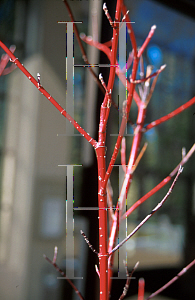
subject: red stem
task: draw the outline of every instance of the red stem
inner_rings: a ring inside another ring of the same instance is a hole
[[[108,168],[106,174],[104,181],[104,185],[106,186],[109,178],[117,157],[120,147],[126,126],[127,119],[129,115],[131,105],[135,88],[135,84],[131,83],[130,84],[128,90],[129,94],[128,94],[126,110],[126,117],[123,116],[119,132],[119,135],[117,139],[112,157]],[[139,61],[137,57],[137,46],[134,33],[130,22],[129,16],[127,14],[127,25],[128,31],[131,41],[132,44],[134,57],[133,66],[131,77],[133,81],[135,80]],[[118,203],[117,205],[115,214],[110,233],[108,249],[108,252],[110,252],[114,245],[116,238],[117,234],[118,212]],[[109,282],[108,287],[110,292],[111,286],[112,268],[111,268],[113,261],[113,255],[109,260],[108,278]],[[126,7],[122,0],[122,9],[123,15],[125,15],[127,11]]]
[[[100,117],[99,129],[98,142],[96,149],[97,160],[98,166],[98,194],[99,216],[99,259],[100,281],[100,300],[108,300],[108,264],[107,241],[107,202],[106,189],[107,183],[104,185],[106,168],[105,159],[105,145],[106,135],[105,128],[107,121],[110,108],[108,105],[109,96],[106,92],[103,102],[101,106]],[[113,30],[113,35],[111,55],[110,62],[112,66],[110,68],[110,72],[108,82],[107,89],[109,93],[111,92],[113,87],[115,76],[115,67],[118,43],[119,29],[115,26]],[[121,11],[121,0],[118,0],[116,7],[115,20],[117,23],[120,19]]]
[[[145,286],[145,282],[144,278],[140,278],[139,280],[138,287],[138,300],[144,300],[144,294]]]
[[[108,266],[107,245],[107,209],[106,211],[107,205],[107,198],[106,193],[102,186],[103,179],[105,175],[105,146],[98,146],[96,149],[97,160],[98,166],[98,195],[99,217],[99,261],[100,283],[100,300],[108,300],[108,281],[107,274]]]

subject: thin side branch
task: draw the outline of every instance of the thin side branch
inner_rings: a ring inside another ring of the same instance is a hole
[[[149,92],[145,101],[145,107],[147,107],[147,105],[148,105],[154,91],[156,84],[158,78],[160,73],[158,73],[156,77],[155,77],[153,81]]]
[[[146,150],[148,144],[146,143],[145,143],[137,157],[135,162],[132,166],[129,164],[127,165],[125,175],[128,176],[132,176],[136,169],[140,161]],[[127,185],[125,184],[126,178],[124,178],[123,185],[124,186],[126,186],[126,193],[125,198],[120,196],[122,195],[120,193],[119,200],[119,209],[120,213],[119,216],[120,218],[118,219],[121,219],[121,214],[123,210],[124,206],[124,199],[128,198],[127,197],[128,191]]]
[[[55,245],[54,252],[53,263],[56,263],[58,251],[58,247],[56,246]]]
[[[141,150],[139,154],[138,153],[138,157],[137,157],[135,162],[133,166],[132,165],[132,169],[130,173],[133,174],[135,171],[139,163],[147,148],[148,144],[149,143],[145,142],[144,145]]]
[[[99,255],[99,254],[92,245],[89,241],[87,237],[83,231],[81,229],[80,231],[81,235],[83,236],[90,249],[97,255]]]
[[[98,276],[100,279],[100,273],[97,265],[95,265],[95,269]]]
[[[131,279],[134,272],[137,268],[139,264],[139,261],[136,263],[130,274],[131,275],[129,275],[127,267],[125,261],[124,262],[125,267],[126,271],[126,274],[127,278],[125,286],[123,290],[123,292],[119,299],[120,300],[124,299],[124,298],[126,295],[128,291]]]
[[[84,300],[84,297],[82,295],[70,279],[67,278],[64,272],[60,268],[54,261],[54,258],[52,262],[45,254],[43,256],[49,263],[53,265],[56,270],[65,278],[66,278],[66,279],[70,285],[71,285],[75,292],[81,300]],[[55,257],[55,252],[54,255]]]
[[[156,186],[141,198],[137,201],[124,213],[123,218],[124,219],[127,217],[138,207],[150,197],[153,195],[168,183],[171,179],[178,171],[179,167],[184,165],[189,159],[191,156],[195,151],[195,144],[194,144],[185,156],[186,157],[183,157],[181,161],[173,171]]]
[[[127,10],[127,9],[123,1],[122,2],[122,12],[125,17],[125,14],[126,16],[126,23],[128,31],[129,36],[130,38],[134,53],[134,59],[137,59],[137,45],[135,36],[132,26],[130,22],[129,14],[127,14],[127,16],[126,14]]]
[[[195,265],[195,258],[193,261],[184,268],[173,278],[167,283],[162,287],[155,292],[145,299],[146,300],[148,300],[154,297],[160,293],[167,288],[177,280],[188,271],[191,267]]]
[[[109,255],[113,254],[116,250],[117,250],[129,239],[144,225],[144,223],[150,219],[154,213],[155,213],[159,210],[170,195],[173,189],[180,174],[182,173],[183,169],[184,168],[180,167],[176,176],[169,190],[165,196],[158,205],[154,208],[150,214],[146,216],[134,230],[121,242],[109,252]]]
[[[141,48],[140,48],[138,53],[138,57],[142,57],[141,56],[149,43],[152,37],[153,36],[156,29],[156,25],[153,25],[151,28],[149,33]]]
[[[193,98],[184,104],[180,106],[180,107],[168,114],[152,122],[146,126],[143,130],[145,132],[152,128],[157,126],[162,123],[174,117],[178,114],[179,114],[186,109],[194,104],[195,104],[195,97],[193,97]]]
[[[150,79],[156,76],[162,72],[166,67],[166,63],[165,65],[161,66],[159,70],[158,70],[152,74],[148,76],[147,77],[142,79],[132,81],[134,80],[130,79],[130,83],[131,82],[135,84],[146,82]]]
[[[106,3],[103,4],[103,9],[106,16],[112,28],[114,28],[114,24],[110,15],[107,8]]]

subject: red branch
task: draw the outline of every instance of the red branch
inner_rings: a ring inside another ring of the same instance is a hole
[[[129,289],[130,282],[133,274],[137,267],[138,267],[139,263],[138,261],[129,275],[127,267],[124,260],[125,270],[126,268],[126,274],[127,278],[125,286],[123,290],[123,292],[119,299],[120,300],[124,299],[124,298],[126,295]]]
[[[162,206],[170,195],[176,183],[179,176],[183,170],[183,169],[184,168],[180,167],[174,180],[170,188],[165,196],[157,205],[152,211],[152,212],[145,217],[140,223],[128,236],[109,252],[109,255],[111,255],[117,250],[128,240],[146,223]]]
[[[7,47],[0,41],[0,45],[9,56],[10,57],[12,62],[16,65],[35,86],[54,106],[59,110],[61,114],[69,120],[78,131],[82,135],[83,135],[90,144],[95,148],[97,144],[97,143],[78,123],[67,113],[65,109],[62,108],[60,104],[58,104],[56,100],[40,85],[38,81],[35,80],[35,79],[26,69]]]
[[[195,144],[194,144],[189,151],[177,166],[171,173],[156,186],[145,195],[133,204],[127,211],[123,216],[123,220],[124,219],[127,217],[137,208],[144,202],[158,191],[170,181],[172,177],[176,174],[180,166],[183,166],[188,160],[195,151]]]
[[[84,300],[84,297],[82,295],[70,279],[66,277],[65,273],[60,268],[55,262],[54,260],[52,261],[44,254],[43,256],[49,263],[53,265],[56,270],[63,276],[72,287],[80,299]]]
[[[13,64],[9,67],[5,69],[6,66],[9,61],[10,57],[9,59],[9,55],[5,54],[3,54],[0,61],[0,76],[2,75],[6,75],[10,73],[16,68]],[[9,50],[10,50],[13,54],[16,48],[14,45],[12,45]]]
[[[167,288],[177,280],[188,271],[191,267],[195,265],[195,258],[193,261],[184,268],[173,278],[171,280],[158,290],[145,299],[146,300],[148,300],[154,297],[160,293]]]
[[[138,300],[144,300],[144,296],[145,286],[145,282],[144,278],[140,278],[138,284]]]
[[[179,114],[183,111],[188,108],[194,104],[195,104],[195,97],[193,97],[193,98],[175,110],[165,116],[164,116],[157,120],[152,122],[149,124],[144,128],[144,132],[154,127],[155,127],[160,124],[167,121],[168,120],[174,117]]]

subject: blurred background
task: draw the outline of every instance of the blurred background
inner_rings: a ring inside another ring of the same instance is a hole
[[[74,266],[74,275],[84,279],[75,279],[74,282],[86,299],[98,299],[98,278],[94,267],[98,259],[88,247],[80,233],[80,228],[84,231],[95,248],[98,249],[97,175],[96,158],[93,150],[75,130],[70,133],[67,122],[59,113],[17,68],[10,75],[0,77],[0,258],[0,296],[2,300],[15,299],[44,300],[79,299],[65,280],[60,280],[57,271],[43,258],[43,253],[52,259],[55,245],[59,248],[57,263],[66,273],[66,268]],[[194,96],[195,62],[195,6],[194,1],[181,0],[177,1],[155,0],[127,0],[126,3],[136,36],[138,46],[141,46],[152,25],[156,24],[157,29],[143,56],[145,65],[153,65],[155,72],[162,64],[167,64],[165,71],[160,74],[155,91],[148,107],[146,124],[163,116],[185,103]],[[138,260],[140,264],[130,285],[129,298],[137,293],[138,279],[144,276],[146,283],[146,292],[150,294],[167,282],[195,257],[195,160],[193,155],[190,161],[186,164],[172,195],[162,209],[129,241],[121,252],[127,253],[129,271]],[[41,85],[64,107],[68,107],[67,92],[67,26],[57,21],[70,21],[64,2],[56,0],[0,0],[0,38],[7,46],[16,45],[15,54],[32,75],[36,78],[38,71],[41,75]],[[127,201],[127,208],[165,178],[182,159],[181,150],[184,146],[188,152],[195,140],[195,105],[163,124],[148,131],[143,137],[143,142],[148,141],[148,148],[136,171]],[[74,94],[74,117],[93,137],[97,138],[99,110],[103,97],[84,63],[76,38],[74,38]],[[102,10],[102,0],[68,1],[73,12],[79,31],[103,42],[112,38],[112,30]],[[172,286],[163,292],[163,299],[194,299],[195,291],[195,269],[193,268]],[[169,187],[166,186],[137,209],[128,220],[127,229],[128,233],[148,214],[165,195]],[[66,209],[68,188],[73,189],[74,211],[74,262],[70,261],[66,239],[66,222],[73,222]],[[108,163],[117,137],[119,122],[118,111],[112,108],[109,120],[107,143]],[[118,279],[118,271],[123,269],[116,258],[111,300],[119,299],[125,284],[125,279]],[[98,52],[93,48],[84,46],[91,64],[105,64],[109,63],[104,55]],[[120,182],[119,167],[115,167],[111,177],[114,193],[114,204],[117,202]],[[106,83],[109,73],[109,67],[93,67],[96,74],[102,73]],[[128,125],[126,134],[127,154],[130,149],[132,138],[132,126]],[[116,0],[106,2],[110,15],[114,18]],[[113,99],[118,105],[119,83],[116,77]],[[135,124],[137,109],[134,102],[130,114],[131,121]],[[124,46],[127,57],[132,49],[128,36]],[[67,171],[67,165],[72,166],[72,173]],[[68,186],[69,180],[75,183],[73,187]],[[0,56],[4,53],[0,48]],[[116,164],[120,164],[119,157]]]

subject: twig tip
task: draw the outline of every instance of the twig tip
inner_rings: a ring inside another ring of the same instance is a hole
[[[99,277],[100,277],[100,275],[99,270],[97,265],[95,263],[95,270]]]
[[[178,174],[179,172],[179,174],[183,172],[184,166],[183,168],[181,164],[179,167]]]
[[[186,155],[186,148],[184,147],[182,147],[182,160]]]
[[[81,34],[80,32],[80,38],[83,40],[86,36],[86,34],[82,32]]]
[[[160,67],[161,71],[165,69],[167,65],[165,63],[162,67],[161,65],[161,69]]]
[[[103,79],[102,73],[100,73],[99,76],[99,80]]]
[[[16,47],[16,45],[11,45],[10,48],[11,52],[15,51]]]

